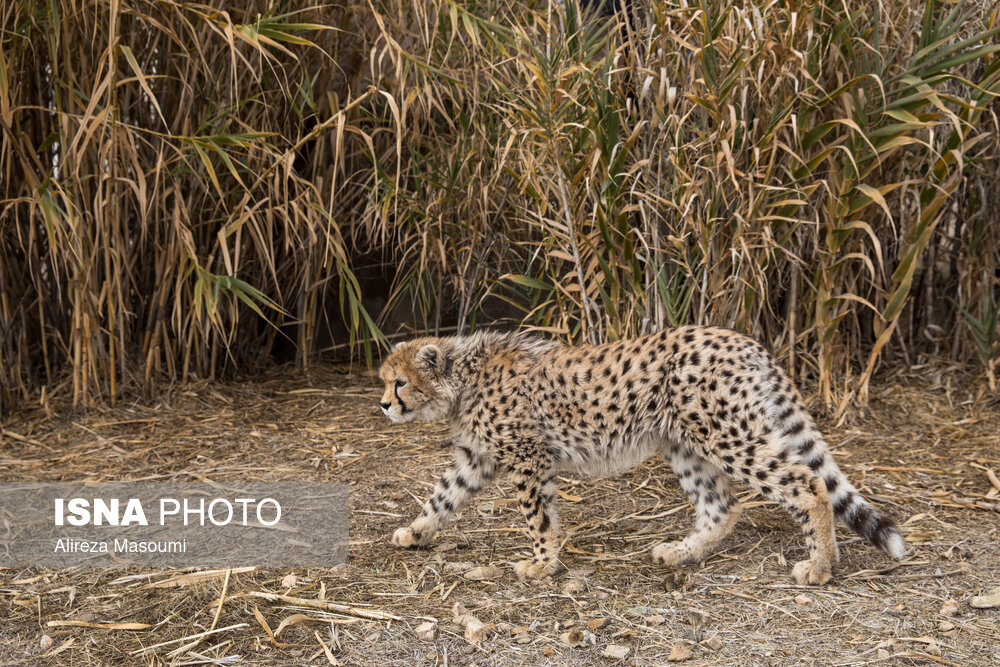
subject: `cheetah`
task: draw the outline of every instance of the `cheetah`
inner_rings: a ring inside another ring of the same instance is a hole
[[[501,472],[511,477],[533,546],[533,557],[514,564],[519,579],[539,578],[557,571],[559,549],[556,475],[566,470],[582,476],[611,475],[635,466],[657,452],[663,455],[673,468],[694,509],[694,527],[685,538],[652,547],[653,562],[668,566],[699,561],[730,532],[743,510],[733,493],[732,481],[742,481],[785,508],[802,527],[809,557],[793,566],[792,577],[799,585],[827,583],[840,556],[834,534],[834,516],[897,560],[907,551],[903,536],[893,521],[866,501],[838,467],[790,379],[763,345],[745,335],[724,328],[688,326],[605,344],[570,347],[523,333],[479,332],[469,336],[421,338],[397,345],[386,357],[378,373],[386,387],[379,406],[392,423],[448,419],[454,458],[414,522],[394,532],[392,542],[403,547],[426,546],[438,530]]]

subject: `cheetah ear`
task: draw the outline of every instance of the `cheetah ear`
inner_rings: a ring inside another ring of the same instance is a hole
[[[429,371],[440,371],[444,366],[445,356],[437,345],[429,344],[421,347],[415,354],[415,360],[418,365]]]

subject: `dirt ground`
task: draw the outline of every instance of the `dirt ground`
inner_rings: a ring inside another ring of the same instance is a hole
[[[73,410],[63,405],[27,406],[1,424],[0,480],[289,480],[350,482],[351,494],[350,565],[328,569],[239,569],[216,571],[0,569],[0,664],[516,665],[521,664],[841,665],[880,664],[990,665],[1000,663],[1000,609],[972,609],[970,599],[1000,585],[1000,487],[988,474],[1000,474],[1000,403],[968,379],[895,376],[874,387],[870,412],[838,427],[820,420],[835,456],[855,485],[897,519],[914,550],[897,563],[838,527],[842,558],[833,580],[823,587],[794,586],[789,565],[803,557],[803,541],[788,515],[745,490],[741,495],[748,510],[732,535],[705,562],[673,571],[650,564],[648,551],[656,544],[685,535],[690,509],[668,465],[655,459],[626,474],[592,481],[562,477],[563,560],[568,569],[541,582],[517,582],[510,566],[529,552],[511,487],[501,482],[485,492],[426,550],[400,551],[387,541],[394,529],[409,522],[450,457],[442,424],[391,426],[374,409],[380,391],[371,375],[327,366],[300,373],[284,367],[241,382],[206,382],[167,388],[161,394],[106,409]],[[481,564],[499,567],[500,577],[470,582],[466,571]],[[476,633],[453,621],[456,605],[485,626]],[[430,619],[438,621],[434,640],[418,639],[416,628]],[[314,602],[264,599],[259,593],[273,593]],[[148,624],[146,629],[122,629],[125,623]]]

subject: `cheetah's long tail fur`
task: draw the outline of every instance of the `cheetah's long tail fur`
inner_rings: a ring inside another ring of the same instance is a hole
[[[893,520],[878,510],[860,494],[826,451],[826,447],[818,433],[814,432],[811,436],[816,439],[813,467],[818,453],[823,452],[821,465],[815,469],[817,473],[825,482],[835,515],[854,531],[896,559],[900,559],[906,554],[906,545],[902,534]]]

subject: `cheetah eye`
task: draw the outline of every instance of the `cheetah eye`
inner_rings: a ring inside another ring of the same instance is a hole
[[[401,378],[396,380],[395,384],[397,388],[401,388],[405,386],[408,382],[404,379]]]

